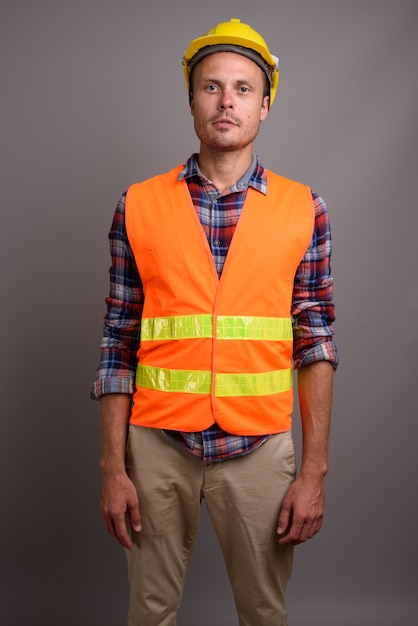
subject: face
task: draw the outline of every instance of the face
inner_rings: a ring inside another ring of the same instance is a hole
[[[204,58],[194,69],[191,111],[194,118],[194,127],[202,146],[222,152],[241,150],[251,146],[258,132],[260,123],[267,117],[269,100],[268,96],[263,96],[264,82],[262,71],[253,61],[241,55],[229,52],[219,52]]]

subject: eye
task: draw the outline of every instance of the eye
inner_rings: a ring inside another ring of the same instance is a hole
[[[213,84],[209,84],[206,86],[206,90],[210,92],[213,92],[217,90],[217,85]]]
[[[250,90],[248,86],[242,85],[239,89],[240,93],[248,93]]]

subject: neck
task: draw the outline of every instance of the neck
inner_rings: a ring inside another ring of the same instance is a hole
[[[236,152],[225,152],[213,151],[205,146],[201,146],[198,159],[201,172],[206,177],[218,188],[220,192],[224,192],[237,182],[243,176],[250,166],[252,159],[252,146],[247,147],[250,149],[244,151],[240,150]]]

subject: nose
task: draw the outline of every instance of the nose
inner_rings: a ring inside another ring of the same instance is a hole
[[[222,110],[233,109],[235,105],[235,104],[232,93],[230,90],[224,89],[222,93],[222,95],[220,99],[219,108]]]

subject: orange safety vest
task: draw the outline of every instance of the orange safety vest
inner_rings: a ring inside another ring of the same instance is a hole
[[[311,191],[305,186],[267,171],[268,191],[267,196],[250,187],[219,280],[211,251],[190,196],[186,182],[177,180],[181,165],[169,172],[130,186],[126,198],[126,230],[143,285],[144,300],[135,392],[130,420],[131,424],[191,432],[206,429],[216,421],[223,430],[238,435],[263,435],[290,430],[293,398],[291,302],[295,272],[311,241],[314,222],[314,210]]]

